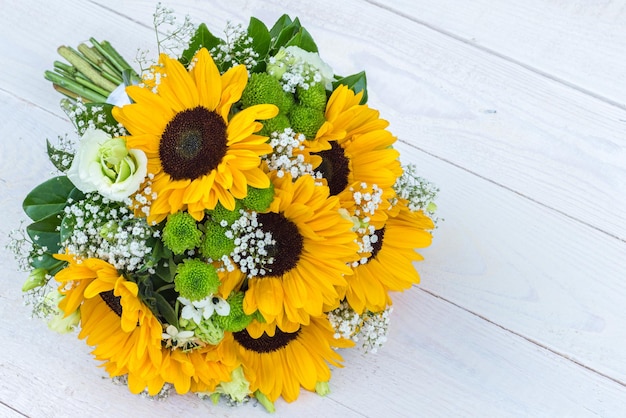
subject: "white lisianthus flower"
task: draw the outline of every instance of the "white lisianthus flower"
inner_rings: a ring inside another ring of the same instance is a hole
[[[279,79],[283,77],[285,73],[297,68],[298,72],[302,72],[306,74],[317,73],[321,79],[317,80],[309,80],[323,83],[327,90],[332,90],[332,83],[334,76],[333,69],[325,62],[321,59],[318,53],[310,52],[294,45],[286,47],[281,47],[274,57],[271,58],[267,68],[268,73]]]
[[[96,191],[106,198],[116,201],[122,201],[137,191],[147,175],[147,158],[143,151],[135,149],[127,149],[125,141],[120,138],[113,138],[107,133],[101,130],[91,128],[86,130],[81,139],[74,159],[67,173],[67,178],[80,190],[86,193]]]

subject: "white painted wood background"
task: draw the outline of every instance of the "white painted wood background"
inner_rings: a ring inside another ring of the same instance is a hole
[[[422,284],[396,297],[389,343],[375,356],[344,350],[346,368],[334,371],[328,398],[305,392],[296,403],[277,402],[277,416],[311,417],[514,416],[626,416],[626,0],[543,0],[437,0],[195,1],[173,0],[164,4],[219,33],[227,20],[245,25],[252,14],[270,24],[283,13],[298,16],[319,44],[322,57],[340,74],[367,70],[371,106],[379,109],[399,138],[403,161],[417,163],[422,174],[440,186],[439,213],[444,219],[420,267]],[[111,41],[126,57],[134,57],[137,48],[156,50],[151,23],[154,1],[80,0],[30,1],[0,0],[0,202],[3,220],[0,224],[0,244],[22,219],[21,202],[27,192],[52,174],[45,153],[45,140],[72,130],[58,105],[59,97],[41,75],[55,61],[57,45],[76,45],[92,36]],[[82,341],[50,332],[44,323],[29,319],[29,309],[23,306],[20,289],[25,278],[7,251],[0,251],[0,416],[83,417],[268,416],[254,401],[238,409],[202,401],[193,396],[172,396],[162,403],[141,398],[107,381]]]

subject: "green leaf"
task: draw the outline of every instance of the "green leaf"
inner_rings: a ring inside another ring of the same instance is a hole
[[[57,253],[60,248],[59,238],[60,234],[57,228],[60,224],[60,220],[57,214],[54,215],[29,225],[26,229],[29,236],[37,246],[46,247],[46,252]]]
[[[151,295],[155,300],[157,309],[161,315],[165,320],[168,324],[173,325],[178,328],[178,316],[173,307],[169,303],[161,294],[155,292]]]
[[[253,17],[251,17],[247,32],[248,36],[253,39],[253,43],[252,47],[258,55],[257,61],[258,63],[252,70],[252,72],[257,72],[262,70],[265,63],[264,61],[269,51],[271,40],[270,32],[264,23]]]
[[[37,222],[56,214],[62,211],[66,205],[67,199],[74,188],[74,186],[66,176],[59,176],[50,179],[34,188],[26,197],[22,205],[25,212],[33,221]]]
[[[297,17],[293,22],[283,28],[278,35],[274,41],[271,48],[271,55],[275,55],[276,52],[282,47],[287,45],[291,41],[293,37],[297,35],[301,27],[301,26],[299,21]]]
[[[281,33],[284,28],[292,24],[292,20],[291,19],[287,14],[283,14],[276,22],[273,26],[270,31],[270,35],[272,39],[278,38],[279,34]]]
[[[318,49],[317,46],[309,32],[302,26],[298,31],[292,38],[285,46],[296,46],[306,51],[311,52],[317,53]]]
[[[56,274],[62,268],[65,263],[64,261],[55,259],[51,254],[45,253],[40,256],[35,256],[33,260],[30,264],[33,268],[41,268],[45,269],[52,275]]]
[[[188,47],[182,54],[180,60],[181,63],[186,66],[191,62],[195,53],[203,47],[210,51],[214,47],[225,41],[213,35],[205,24],[201,23],[198,27],[195,33],[191,39]]]
[[[47,146],[47,153],[50,160],[57,170],[62,172],[66,172],[70,167],[62,164],[63,161],[67,161],[71,162],[74,157],[71,153],[56,148],[51,144],[49,140],[46,140]]]
[[[55,269],[64,263],[52,257],[52,254],[58,253],[60,249],[60,236],[57,228],[60,222],[58,214],[54,215],[29,225],[26,229],[27,233],[33,242],[36,249],[45,249],[43,254],[39,255],[31,253],[33,260],[30,264],[35,268],[44,268],[50,271]]]
[[[348,76],[340,78],[332,83],[333,85],[333,89],[335,89],[340,85],[346,85],[356,93],[363,91],[363,95],[361,99],[360,104],[366,104],[368,99],[367,90],[367,83],[365,71],[360,71],[362,72]]]

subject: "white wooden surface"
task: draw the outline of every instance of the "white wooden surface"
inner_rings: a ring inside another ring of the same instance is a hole
[[[252,14],[271,24],[282,12],[298,16],[317,41],[323,58],[339,73],[347,74],[366,69],[370,88],[370,105],[379,109],[399,138],[403,161],[417,163],[423,174],[440,186],[440,226],[420,268],[423,284],[396,297],[390,341],[376,356],[344,351],[346,368],[334,371],[328,398],[304,392],[296,403],[278,402],[276,416],[322,417],[489,416],[626,416],[626,42],[626,2],[573,0],[486,1],[439,0],[195,1],[174,0],[165,4],[219,32],[227,20],[245,24]],[[156,50],[151,25],[153,1],[92,0],[34,1],[0,0],[0,203],[2,210],[0,244],[23,218],[20,205],[25,193],[52,173],[45,154],[45,140],[72,130],[58,106],[58,98],[41,75],[57,57],[55,50],[61,44],[76,45],[92,36],[110,41],[131,59],[137,48]],[[31,319],[19,292],[26,275],[17,271],[11,255],[0,251],[0,416],[58,417],[63,416],[267,416],[254,402],[237,409],[203,402],[193,396],[172,396],[164,402],[145,400],[106,380],[82,341],[50,332],[44,323]]]

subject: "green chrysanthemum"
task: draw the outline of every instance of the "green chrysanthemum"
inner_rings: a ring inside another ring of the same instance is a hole
[[[308,139],[315,138],[317,131],[325,121],[324,113],[320,110],[301,105],[294,106],[289,115],[291,126],[293,130],[304,135]]]
[[[270,205],[274,198],[274,187],[271,182],[269,188],[261,189],[250,187],[248,189],[248,195],[244,198],[242,202],[245,207],[250,210],[258,212],[264,212]]]
[[[219,316],[217,315],[212,318],[217,325],[225,331],[238,332],[247,327],[254,318],[254,315],[246,315],[243,310],[243,301],[245,294],[242,292],[237,292],[231,294],[227,300],[230,306],[230,311],[228,316]]]
[[[293,98],[289,98],[277,79],[266,73],[252,73],[247,84],[242,94],[241,101],[245,108],[259,104],[275,104],[279,109],[280,113],[287,113],[293,102]]]
[[[199,249],[201,254],[205,257],[217,260],[231,253],[235,247],[234,240],[226,236],[227,231],[229,231],[229,228],[221,226],[220,224],[214,221],[207,221],[204,225],[205,229],[205,233]]]
[[[270,136],[272,132],[282,132],[290,126],[290,122],[287,116],[283,114],[279,114],[275,117],[264,121],[262,130],[258,132],[261,135]]]
[[[174,279],[175,289],[181,296],[192,301],[201,300],[213,293],[217,292],[220,282],[216,269],[211,265],[196,259],[188,259],[178,265],[176,275]]]
[[[327,101],[326,91],[324,85],[321,83],[315,83],[317,84],[310,85],[308,89],[305,89],[301,87],[297,87],[296,91],[299,103],[310,108],[315,109],[320,111],[324,111]]]
[[[197,227],[196,221],[188,212],[178,212],[168,216],[166,224],[163,230],[163,242],[174,254],[182,254],[184,251],[193,249],[200,245],[202,233]]]
[[[218,203],[214,210],[210,212],[213,220],[219,223],[224,219],[229,225],[241,217],[240,211],[243,207],[241,201],[237,200],[235,202],[235,208],[231,211],[227,209],[220,203]]]

